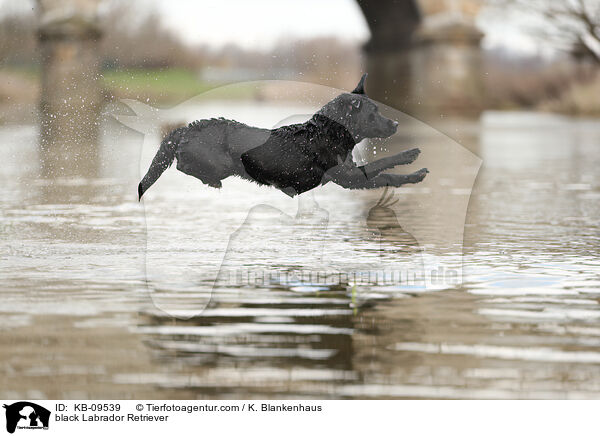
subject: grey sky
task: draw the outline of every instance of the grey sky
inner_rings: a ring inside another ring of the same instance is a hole
[[[267,49],[282,39],[321,36],[336,36],[340,38],[365,41],[369,38],[369,29],[355,0],[176,0],[136,0],[139,7],[145,10],[156,9],[163,18],[165,26],[172,30],[184,40],[192,44],[201,43],[216,47],[232,43],[248,48]],[[486,33],[484,43],[486,47],[505,47],[511,50],[523,53],[535,53],[541,51],[539,44],[519,30],[519,18],[501,19],[493,14],[484,11],[477,22]],[[35,4],[34,0],[0,0],[0,12],[24,10],[31,9]],[[103,0],[107,3],[126,0]]]
[[[193,42],[203,42],[215,45],[231,42],[248,47],[267,48],[279,39],[289,37],[305,37],[331,35],[358,40],[367,40],[369,33],[366,23],[356,2],[349,0],[231,0],[209,1],[173,0],[149,0],[156,5],[166,19],[166,25],[175,30],[182,29],[181,34],[186,40]]]

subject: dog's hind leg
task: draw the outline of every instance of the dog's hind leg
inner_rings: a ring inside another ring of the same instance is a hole
[[[223,171],[226,169],[220,168],[221,174],[215,165],[211,163],[208,159],[203,160],[199,159],[197,155],[190,153],[178,153],[178,159],[177,170],[201,180],[205,184],[214,188],[221,188],[222,186],[221,180],[230,175],[229,172]]]
[[[362,170],[368,179],[375,177],[385,170],[390,169],[398,165],[404,165],[412,163],[419,156],[420,152],[419,148],[414,148],[389,157],[383,158],[368,164],[357,167]]]

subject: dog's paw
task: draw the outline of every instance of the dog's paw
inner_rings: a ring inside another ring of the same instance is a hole
[[[399,154],[398,157],[402,162],[404,164],[409,164],[415,161],[420,154],[421,152],[419,148],[413,148],[415,149],[408,150],[404,152]]]
[[[207,185],[213,188],[221,189],[222,188],[222,184],[221,180],[203,179],[201,179],[202,182]]]
[[[427,168],[423,168],[409,175],[410,181],[410,183],[418,183],[422,181],[426,176],[429,172]]]

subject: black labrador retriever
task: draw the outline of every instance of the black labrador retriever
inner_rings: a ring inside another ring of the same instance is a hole
[[[273,186],[290,196],[300,194],[331,181],[347,189],[370,189],[390,186],[394,187],[422,181],[428,172],[425,168],[408,175],[380,174],[385,170],[399,165],[412,163],[421,152],[417,148],[358,167],[352,159],[352,151],[356,144],[366,138],[385,138],[395,134],[398,123],[380,115],[377,106],[364,92],[365,73],[354,91],[342,94],[330,101],[307,122],[285,126],[272,130],[253,127],[232,120],[220,119],[200,120],[174,130],[165,137],[147,173],[138,186],[138,192],[140,200],[144,193],[177,158],[177,170],[197,178],[209,186],[220,188],[222,180],[230,176],[237,176],[265,185]]]

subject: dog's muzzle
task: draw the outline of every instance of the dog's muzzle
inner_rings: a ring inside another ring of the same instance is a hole
[[[398,122],[384,117],[380,117],[378,124],[374,128],[372,137],[385,138],[389,137],[396,133],[398,125]]]
[[[396,133],[399,122],[393,120],[389,120],[388,124],[389,126],[389,132],[388,136],[390,136]]]

